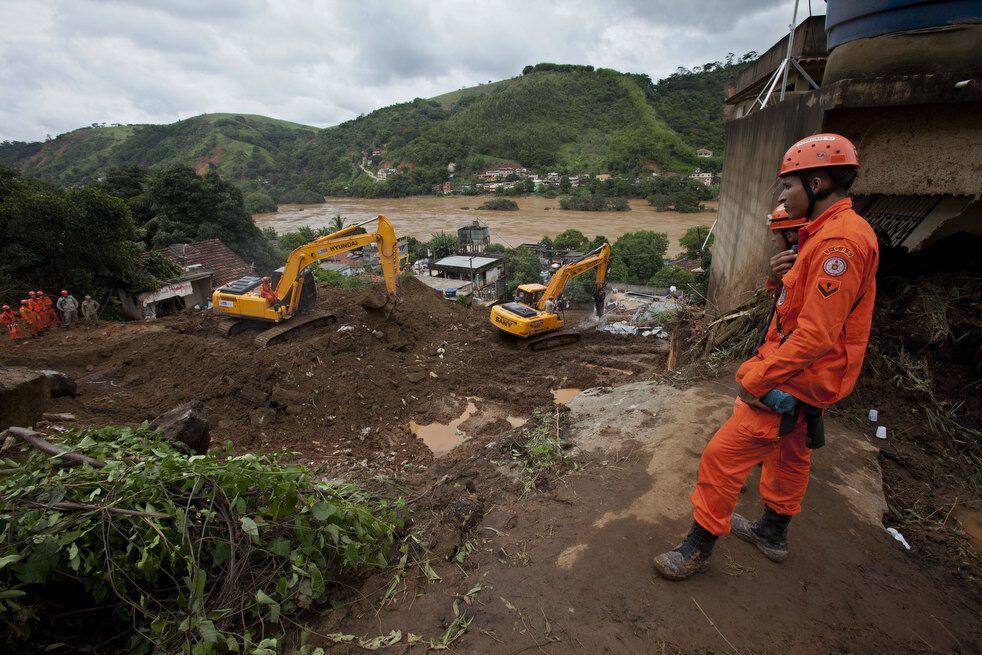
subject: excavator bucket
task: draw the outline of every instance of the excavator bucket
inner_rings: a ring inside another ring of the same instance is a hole
[[[379,311],[384,309],[389,303],[389,297],[384,288],[380,286],[372,286],[364,291],[357,299],[358,304],[367,310],[372,311]]]

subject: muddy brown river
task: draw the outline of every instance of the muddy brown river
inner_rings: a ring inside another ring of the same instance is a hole
[[[443,197],[414,197],[394,199],[328,198],[324,204],[310,205],[291,204],[281,205],[278,212],[253,215],[259,227],[272,226],[279,234],[307,225],[315,227],[327,226],[333,216],[340,214],[349,223],[360,222],[382,214],[391,220],[399,236],[407,235],[422,240],[429,240],[433,234],[441,231],[454,233],[457,228],[477,220],[490,226],[492,241],[515,247],[522,243],[536,243],[544,236],[553,237],[566,229],[578,229],[590,238],[602,234],[612,241],[624,233],[639,230],[650,230],[667,233],[670,241],[668,255],[676,255],[680,250],[678,240],[690,226],[711,225],[716,217],[716,203],[709,203],[710,211],[688,214],[672,212],[658,212],[643,199],[630,199],[630,212],[596,212],[564,211],[559,208],[559,200],[533,196],[515,198],[520,211],[483,211],[474,209],[489,198],[478,196],[447,196]]]

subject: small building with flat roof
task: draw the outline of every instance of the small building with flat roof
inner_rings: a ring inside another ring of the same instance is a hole
[[[503,291],[504,275],[504,258],[496,256],[484,256],[452,255],[428,264],[428,276],[471,283],[474,296],[483,301],[497,300]]]

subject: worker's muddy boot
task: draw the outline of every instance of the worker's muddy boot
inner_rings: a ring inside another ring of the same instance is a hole
[[[754,545],[770,560],[776,562],[782,562],[788,557],[787,531],[791,516],[778,514],[766,506],[764,513],[760,520],[755,523],[750,522],[739,514],[733,513],[731,520],[731,533],[743,540]]]
[[[709,560],[717,537],[697,523],[693,523],[692,529],[685,539],[674,549],[655,557],[653,563],[655,569],[661,577],[671,580],[683,580],[695,574],[706,571],[709,567]]]

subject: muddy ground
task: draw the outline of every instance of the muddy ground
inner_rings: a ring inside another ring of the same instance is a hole
[[[731,371],[683,390],[646,382],[663,374],[668,343],[657,339],[586,332],[580,346],[533,355],[498,340],[484,310],[470,310],[441,300],[411,279],[401,286],[401,303],[391,315],[366,312],[352,293],[321,288],[321,306],[337,312],[338,324],[263,350],[255,348],[249,332],[226,340],[217,334],[214,316],[200,314],[58,332],[19,347],[0,345],[0,363],[62,369],[79,380],[79,396],[52,401],[51,411],[73,412],[82,424],[136,424],[187,400],[203,399],[211,417],[213,446],[231,441],[235,451],[293,450],[326,477],[351,478],[411,500],[415,525],[405,564],[378,574],[340,597],[341,608],[307,618],[309,644],[323,644],[329,652],[363,652],[351,643],[337,644],[326,635],[349,634],[367,638],[401,632],[385,652],[423,652],[430,644],[450,641],[449,650],[462,653],[980,653],[979,592],[976,577],[956,575],[920,543],[909,553],[887,535],[877,517],[890,511],[883,495],[877,444],[847,416],[834,418],[829,450],[818,455],[804,515],[793,522],[792,557],[782,565],[772,564],[735,539],[721,539],[711,572],[685,584],[667,583],[652,575],[650,557],[675,545],[689,525],[687,495],[693,483],[698,455],[732,403]],[[571,459],[542,476],[530,475],[522,448],[529,426],[554,422],[559,440],[573,448]],[[461,420],[453,436],[466,442],[437,459],[409,426]],[[555,390],[608,388],[573,398],[567,411],[553,403]],[[760,509],[752,479],[740,506],[753,517]],[[515,427],[538,410],[531,424]]]

